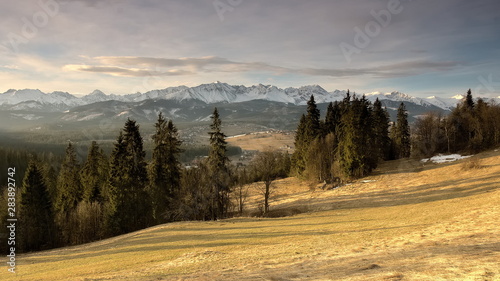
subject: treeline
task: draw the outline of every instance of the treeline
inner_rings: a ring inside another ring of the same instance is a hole
[[[363,96],[359,97],[355,95],[351,96],[349,90],[342,101],[329,104],[324,120],[320,120],[320,112],[317,108],[313,95],[307,103],[307,113],[302,116],[298,125],[295,141],[295,151],[292,157],[292,169],[296,175],[314,180],[331,182],[365,176],[375,169],[379,161],[410,157],[410,129],[407,119],[407,114],[404,103],[400,103],[396,123],[391,125],[387,110],[382,107],[382,103],[377,99],[373,104]]]
[[[418,119],[415,125],[412,135],[412,139],[413,155],[418,156],[429,157],[438,153],[475,153],[496,147],[500,144],[500,106],[492,102],[487,102],[482,99],[475,101],[469,89],[466,96],[448,116],[442,116],[436,113],[429,113]]]
[[[21,161],[13,164],[25,167],[24,177],[17,190],[18,224],[16,249],[26,252],[84,243],[126,233],[162,223],[183,220],[214,220],[226,218],[242,212],[247,194],[240,189],[247,183],[264,180],[266,184],[279,177],[286,177],[290,169],[289,155],[275,152],[257,157],[249,167],[235,167],[229,160],[226,136],[221,129],[221,119],[215,108],[210,128],[208,156],[202,159],[194,166],[184,167],[181,163],[182,144],[176,127],[171,120],[166,120],[160,112],[155,126],[155,131],[152,137],[153,145],[151,160],[147,161],[142,137],[137,123],[129,118],[117,137],[109,156],[95,141],[91,143],[86,160],[80,164],[74,145],[69,142],[57,173],[47,158],[27,157],[16,157]],[[269,210],[269,191],[263,200]],[[2,210],[1,218],[5,223],[7,214]],[[1,200],[7,206],[5,191]],[[241,192],[235,192],[239,187]]]
[[[492,102],[487,102],[482,99],[475,101],[470,90],[447,117],[436,113],[428,113],[418,118],[411,130],[408,121],[408,115],[403,102],[399,105],[396,122],[391,122],[387,111],[378,99],[373,104],[364,97],[351,96],[349,90],[342,101],[330,103],[324,119],[320,120],[320,113],[312,95],[308,103],[307,112],[300,118],[295,139],[295,152],[292,157],[292,171],[297,176],[319,181],[336,182],[366,176],[375,168],[380,161],[412,157],[429,157],[439,153],[475,153],[500,146],[500,106]]]

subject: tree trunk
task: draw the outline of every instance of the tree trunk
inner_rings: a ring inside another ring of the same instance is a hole
[[[264,214],[266,215],[269,211],[269,205],[270,189],[271,181],[266,181],[265,184],[266,185],[264,197],[265,197],[264,208]]]

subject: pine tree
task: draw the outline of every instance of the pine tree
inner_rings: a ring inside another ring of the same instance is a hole
[[[139,126],[135,121],[128,119],[123,130],[120,134],[118,138],[111,156],[110,175],[110,203],[108,207],[108,226],[113,234],[119,234],[133,231],[147,227],[151,220],[151,212],[150,199],[146,191],[146,187],[148,182],[145,158],[145,152],[143,148],[143,140],[139,131]]]
[[[26,172],[24,177],[20,196],[19,211],[19,221],[20,229],[18,233],[20,237],[16,240],[21,242],[22,251],[33,251],[45,249],[52,247],[55,239],[54,219],[49,193],[45,185],[41,171],[35,162],[31,161]]]
[[[178,159],[178,154],[182,151],[180,147],[182,143],[179,139],[177,128],[173,124],[171,120],[167,122],[161,112],[155,125],[156,130],[153,136],[154,147],[152,156],[152,160],[148,167],[149,181],[149,186],[148,190],[152,199],[153,209],[153,216],[156,223],[160,223],[168,221],[165,217],[168,210],[173,210],[173,206],[177,199],[180,188],[181,164]]]
[[[393,129],[394,131],[394,141],[396,149],[397,157],[400,158],[409,158],[411,151],[410,132],[410,128],[408,122],[408,115],[404,103],[402,102],[398,109],[397,117],[395,125]]]
[[[212,180],[212,185],[211,192],[212,196],[211,211],[211,219],[214,220],[226,217],[229,206],[229,197],[230,187],[228,182],[229,180],[229,170],[228,168],[229,160],[226,155],[227,147],[227,142],[225,141],[226,135],[221,130],[221,120],[217,108],[215,108],[212,117],[211,115],[212,122],[209,133],[210,137],[210,148],[208,158],[208,166]]]

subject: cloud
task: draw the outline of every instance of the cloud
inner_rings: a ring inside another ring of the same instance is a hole
[[[131,77],[154,76],[195,75],[200,73],[217,72],[271,72],[277,75],[290,74],[296,74],[312,76],[348,77],[359,76],[369,76],[377,78],[388,78],[409,76],[422,74],[430,72],[448,71],[460,66],[461,63],[456,61],[431,61],[425,60],[405,61],[374,67],[337,69],[333,68],[326,69],[324,68],[294,68],[279,66],[261,62],[239,62],[220,57],[212,56],[196,58],[165,58],[143,57],[119,57],[115,56],[111,57],[100,56],[93,59],[99,63],[99,65],[68,65],[64,66],[64,70],[69,71],[78,71],[109,74],[115,76],[126,76]]]
[[[78,65],[65,65],[62,70],[69,71],[78,71],[85,72],[102,73],[114,76],[136,77],[155,76],[167,76],[186,75],[191,73],[189,71],[173,69],[165,71],[161,71],[144,69],[131,68],[127,68],[112,66],[100,66]]]

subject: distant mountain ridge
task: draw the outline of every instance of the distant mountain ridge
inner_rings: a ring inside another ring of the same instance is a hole
[[[345,97],[346,91],[336,90],[330,93],[317,84],[295,88],[279,88],[275,86],[258,84],[253,86],[231,85],[220,82],[204,84],[193,87],[181,86],[125,95],[106,94],[98,89],[82,97],[77,97],[66,92],[43,93],[39,90],[10,90],[0,95],[0,117],[4,122],[0,122],[0,129],[55,130],[77,130],[97,128],[102,124],[113,124],[119,127],[128,117],[142,123],[153,123],[161,111],[167,118],[188,127],[196,127],[197,124],[209,122],[214,107],[218,108],[219,112],[223,118],[241,129],[243,134],[254,129],[256,125],[264,128],[294,130],[301,115],[306,112],[307,102],[313,94],[323,117],[326,112],[328,102],[340,101]],[[389,93],[374,92],[363,94],[372,102],[378,98],[387,109],[392,121],[396,119],[397,110],[402,101],[406,106],[411,123],[427,112],[437,112],[445,115],[450,112],[463,97],[442,98],[438,97],[420,98],[396,91]]]
[[[123,102],[139,102],[149,100],[171,100],[179,102],[198,101],[208,104],[225,103],[236,103],[257,100],[262,100],[297,105],[305,105],[313,94],[317,103],[325,103],[342,100],[347,91],[336,90],[330,93],[318,85],[312,85],[295,88],[290,87],[284,89],[271,85],[260,84],[247,87],[242,85],[231,85],[217,81],[209,84],[203,84],[193,87],[181,86],[155,90],[142,93],[123,95],[106,94],[99,90],[95,90],[91,93],[82,97],[77,97],[66,92],[58,92],[44,93],[38,89],[34,90],[30,89],[18,90],[11,89],[4,93],[0,94],[0,106],[7,107],[13,110],[21,110],[36,109],[56,112],[67,110],[74,107],[113,100]],[[433,97],[425,98],[419,98],[395,91],[390,93],[373,92],[365,94],[368,99],[373,101],[377,98],[392,102],[407,102],[426,107],[434,106],[447,111],[453,108],[462,97],[458,96],[450,98]]]

